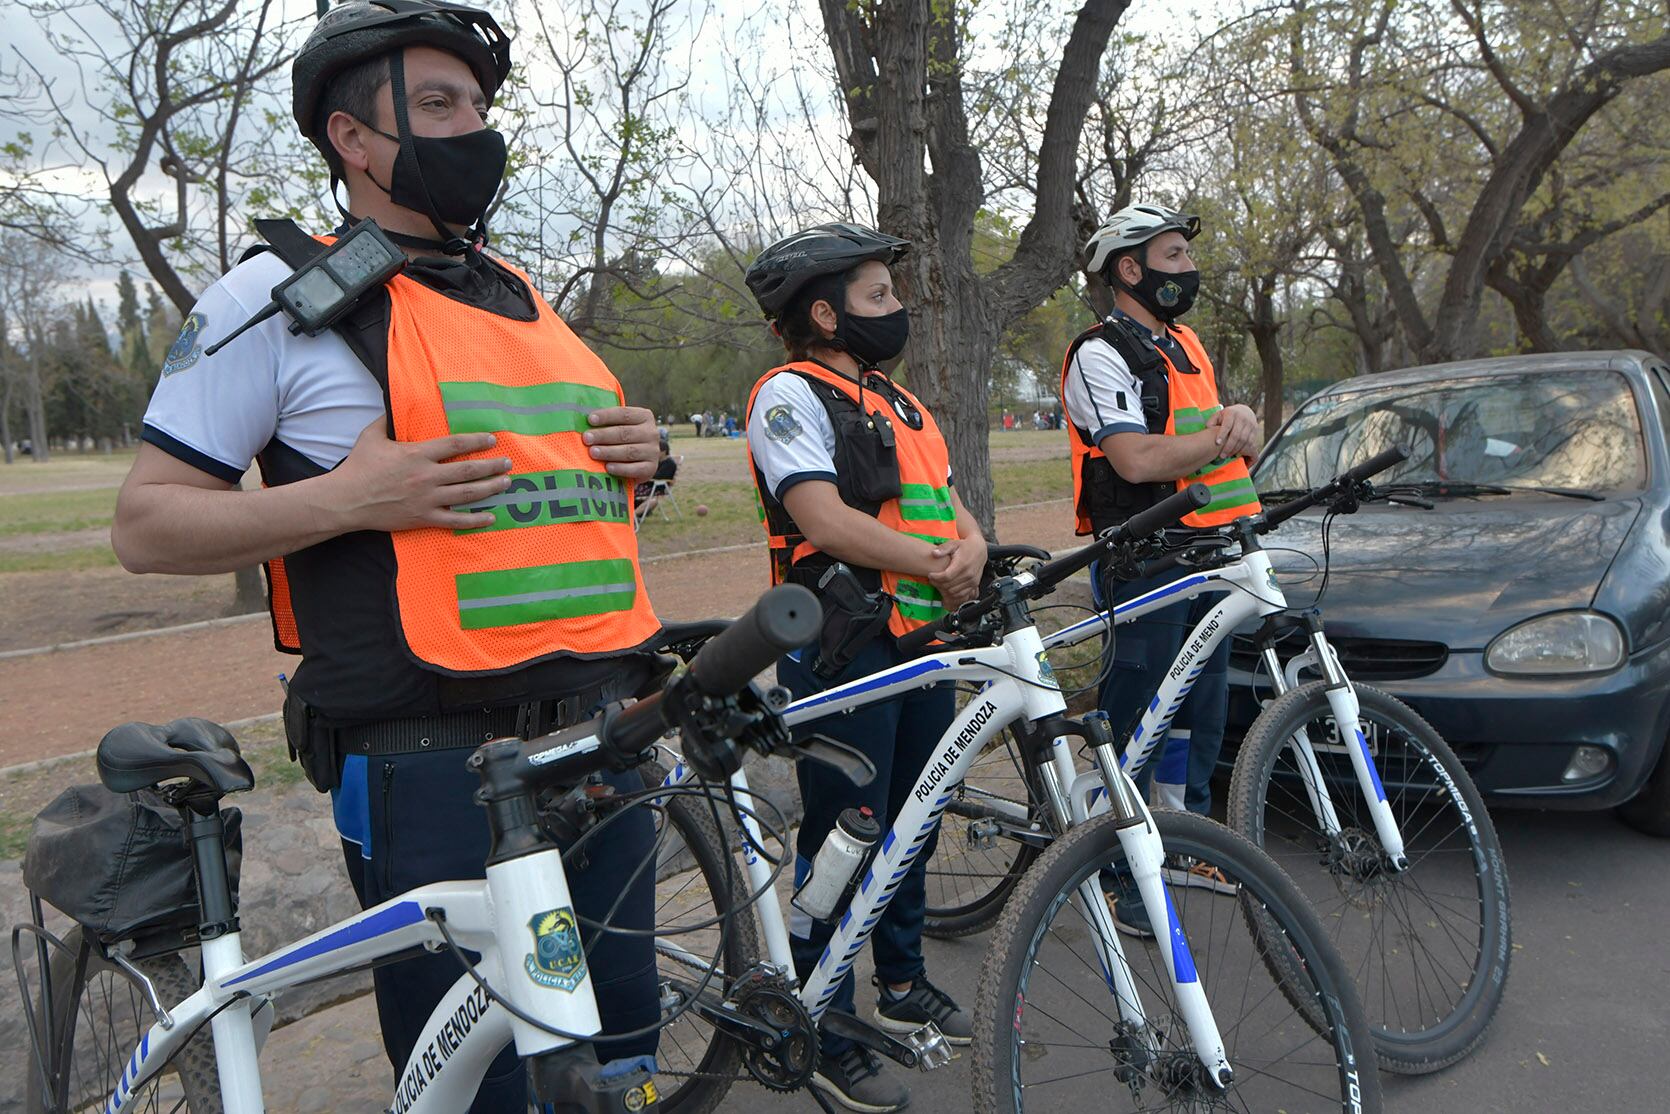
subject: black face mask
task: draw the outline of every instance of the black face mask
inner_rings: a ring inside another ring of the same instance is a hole
[[[396,50],[389,58],[390,85],[398,134],[392,135],[372,127],[373,131],[400,144],[387,188],[371,179],[396,204],[428,215],[444,242],[447,254],[456,254],[467,248],[470,242],[456,236],[446,225],[475,226],[477,242],[485,239],[484,216],[502,181],[507,161],[507,148],[502,134],[489,128],[454,136],[422,137],[414,135],[409,123],[403,53]]]
[[[1141,278],[1137,284],[1126,288],[1141,304],[1163,322],[1169,323],[1184,315],[1193,305],[1199,291],[1200,275],[1198,270],[1179,272],[1162,272],[1145,267]]]
[[[895,312],[879,316],[862,316],[847,311],[840,314],[834,336],[854,358],[866,367],[875,367],[898,356],[905,348],[910,332],[908,311],[902,307]]]
[[[469,133],[444,137],[412,136],[400,147],[386,191],[394,203],[451,224],[469,226],[481,219],[499,190],[507,160],[507,146],[501,133],[489,127]],[[399,137],[373,129],[378,134],[399,142]]]

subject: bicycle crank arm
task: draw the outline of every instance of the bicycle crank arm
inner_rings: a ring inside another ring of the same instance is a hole
[[[903,1041],[852,1014],[831,1009],[825,1012],[818,1024],[822,1031],[849,1039],[884,1055],[905,1067],[930,1071],[949,1063],[952,1058],[951,1048],[935,1024],[929,1022],[906,1036]]]
[[[742,1015],[734,1006],[721,1000],[710,991],[694,994],[694,985],[681,979],[674,978],[665,980],[686,1002],[694,998],[690,1009],[726,1034],[745,1043],[770,1050],[775,1049],[785,1036],[781,1030],[763,1021]]]

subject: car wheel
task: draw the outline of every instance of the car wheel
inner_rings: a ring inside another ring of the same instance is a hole
[[[1628,825],[1646,834],[1661,837],[1670,837],[1670,744],[1661,753],[1655,769],[1637,795],[1617,809],[1618,815]]]

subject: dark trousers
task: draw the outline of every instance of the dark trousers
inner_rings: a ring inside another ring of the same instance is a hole
[[[342,843],[350,877],[363,907],[368,908],[416,886],[445,881],[483,878],[489,842],[485,811],[470,798],[479,781],[462,765],[470,750],[462,749],[373,758],[365,762],[369,808],[370,860],[353,843]],[[605,1033],[630,1031],[655,1022],[659,1016],[656,965],[651,938],[581,929]],[[464,971],[449,951],[376,968],[373,973],[376,1003],[385,1048],[398,1078],[434,1007]],[[582,918],[603,921],[627,881],[653,850],[654,820],[647,809],[634,808],[585,845],[586,865],[567,864],[567,878],[575,911]],[[507,1045],[489,1068],[471,1110],[472,1114],[524,1114],[528,1107],[526,1075],[512,1045]],[[608,923],[641,931],[654,925],[654,864],[643,870]],[[655,1053],[656,1034],[624,1042],[597,1042],[599,1061]],[[643,788],[635,772],[611,777],[622,793]]]
[[[1171,738],[1158,747],[1135,780],[1145,793],[1157,774],[1162,784],[1184,784],[1184,806],[1188,811],[1207,815],[1212,807],[1211,781],[1222,745],[1227,715],[1227,673],[1229,641],[1226,637],[1207,659],[1204,669],[1171,724]],[[1117,738],[1124,739],[1156,692],[1195,624],[1223,598],[1219,593],[1173,604],[1134,622],[1115,627],[1113,663],[1100,695],[1100,707],[1107,712]],[[1175,571],[1160,577],[1112,584],[1112,599],[1119,604],[1177,579],[1182,573]],[[1098,606],[1106,607],[1099,566],[1092,566],[1092,582]]]
[[[832,768],[808,760],[797,763],[797,779],[805,811],[796,840],[796,885],[802,884],[810,870],[810,865],[841,812],[848,807],[870,807],[886,831],[905,804],[955,712],[955,693],[949,686],[938,686],[812,722],[807,728],[860,749],[876,766],[877,776],[868,786],[857,787]],[[925,916],[925,867],[937,841],[937,829],[924,845],[874,929],[871,940],[876,972],[887,983],[907,983],[923,973],[922,932]],[[809,667],[815,648],[804,651],[805,662],[781,657],[776,677],[797,699],[898,664],[901,660],[892,639],[884,633],[864,648],[841,675],[825,683]],[[797,973],[803,979],[811,972],[836,927],[833,921],[814,921],[795,911],[790,918],[792,952]],[[854,1011],[854,978],[849,971],[830,1008]],[[823,1050],[833,1056],[852,1044],[847,1039],[823,1037]]]

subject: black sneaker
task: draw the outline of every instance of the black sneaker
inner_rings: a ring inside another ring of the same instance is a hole
[[[931,984],[923,974],[913,980],[912,989],[901,996],[895,996],[878,977],[871,978],[880,991],[875,1016],[880,1028],[895,1033],[912,1032],[932,1021],[951,1045],[961,1046],[971,1044],[972,1026],[969,1018],[948,995]]]
[[[822,1054],[812,1084],[850,1109],[875,1114],[887,1114],[905,1109],[909,1104],[909,1091],[901,1082],[883,1073],[881,1059],[876,1053],[860,1045],[853,1045],[838,1054]]]

